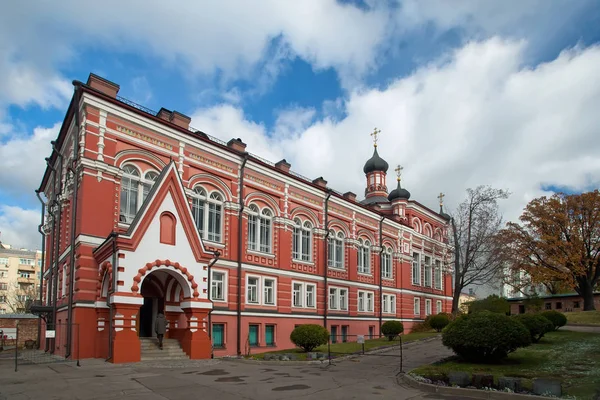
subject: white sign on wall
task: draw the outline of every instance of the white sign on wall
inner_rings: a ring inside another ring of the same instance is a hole
[[[55,330],[47,330],[46,333],[46,338],[55,338]]]
[[[365,339],[364,335],[357,335],[357,343],[359,344],[363,344],[365,343]]]

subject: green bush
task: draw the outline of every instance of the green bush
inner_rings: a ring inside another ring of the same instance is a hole
[[[315,324],[305,324],[297,327],[293,330],[290,336],[290,340],[297,346],[301,348],[306,352],[310,352],[317,347],[328,343],[329,337],[329,331],[323,326]]]
[[[488,311],[482,311],[475,313],[461,316],[447,326],[444,330],[442,336],[442,341],[445,346],[451,348],[456,354],[469,361],[482,362],[494,362],[506,357],[510,353],[521,347],[525,347],[531,344],[530,334],[523,324],[505,315]]]
[[[431,326],[430,326],[424,322],[418,322],[414,324],[413,324],[410,331],[412,333],[425,332],[429,332],[432,330]]]
[[[389,338],[390,341],[403,332],[404,330],[403,324],[399,321],[387,321],[382,325],[381,330],[383,334],[384,335]]]
[[[521,323],[529,330],[532,341],[536,343],[548,332],[554,330],[554,326],[552,322],[548,319],[540,314],[520,314],[512,317]]]
[[[437,332],[441,332],[450,322],[450,318],[447,314],[441,313],[436,315],[430,316],[429,321],[429,325],[433,330],[434,328]]]
[[[488,311],[496,313],[508,315],[510,310],[510,305],[507,300],[496,295],[491,295],[486,298],[481,300],[476,300],[468,303],[468,312],[473,313],[483,311]]]
[[[541,313],[542,317],[543,316],[552,322],[553,326],[553,330],[557,330],[561,327],[567,324],[567,319],[565,315],[564,314],[554,310],[549,310]]]

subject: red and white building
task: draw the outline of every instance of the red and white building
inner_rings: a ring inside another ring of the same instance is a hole
[[[57,334],[54,340],[46,341],[53,351],[70,354],[76,346],[80,357],[108,358],[115,363],[140,360],[140,337],[153,336],[153,319],[162,310],[169,321],[168,337],[178,338],[184,351],[192,358],[244,354],[250,346],[253,352],[294,347],[288,338],[296,325],[307,323],[323,324],[335,335],[379,335],[381,324],[388,320],[402,320],[406,331],[429,314],[451,311],[451,275],[444,262],[447,246],[448,216],[417,203],[400,184],[389,195],[386,183],[388,165],[375,151],[364,167],[367,184],[364,201],[349,192],[342,194],[328,188],[324,178],[310,180],[290,171],[290,164],[283,160],[274,164],[246,152],[246,145],[238,138],[225,143],[189,126],[190,117],[163,108],[157,114],[117,96],[120,86],[92,74],[86,84],[74,81],[75,91],[38,191],[44,194],[42,229],[45,235],[43,302],[55,317]],[[75,323],[79,332],[57,332]]]

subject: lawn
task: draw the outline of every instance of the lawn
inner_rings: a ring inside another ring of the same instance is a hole
[[[339,356],[356,353],[362,351],[362,345],[353,341],[351,342],[331,344],[331,351],[333,356]],[[365,340],[364,346],[366,351],[397,345],[399,342],[398,340],[390,341],[386,338],[379,338],[377,339]],[[306,353],[298,348],[291,348],[293,349],[280,350],[269,352],[254,354],[250,355],[254,358],[261,359],[267,354],[280,354],[282,353],[293,354],[297,356],[299,360],[306,360]],[[421,332],[417,333],[403,334],[402,339],[403,343],[429,338],[439,335],[439,333],[433,332]],[[323,345],[313,351],[328,354],[328,345]]]
[[[412,371],[413,374],[439,379],[445,376],[451,371],[463,371],[471,373],[477,373],[494,374],[496,381],[498,376],[518,377],[525,378],[523,383],[526,388],[531,388],[533,378],[546,378],[561,379],[563,383],[563,394],[583,399],[590,399],[600,387],[600,334],[563,331],[559,330],[548,334],[538,343],[510,354],[508,358],[500,364],[473,364],[460,361],[456,356],[443,362],[420,367]]]
[[[574,325],[600,325],[600,311],[580,311],[578,312],[569,312],[565,313],[569,324]]]

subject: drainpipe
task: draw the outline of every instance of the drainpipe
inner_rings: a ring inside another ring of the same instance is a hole
[[[60,259],[60,243],[62,220],[62,207],[60,203],[59,197],[62,193],[62,180],[63,158],[56,146],[56,141],[51,141],[52,148],[56,152],[59,162],[59,166],[58,170],[55,170],[55,178],[58,182],[58,189],[55,193],[54,200],[54,204],[57,208],[56,224],[57,226],[54,239],[54,253],[53,262],[54,262],[52,279],[53,279],[51,296],[53,308],[52,315],[52,322],[54,330],[56,330],[57,298],[58,274]],[[55,348],[52,348],[51,353],[54,353]],[[56,339],[54,339],[54,344]]]
[[[48,204],[48,208],[52,216],[52,226],[51,231],[52,233],[50,247],[50,259],[53,264],[55,258],[54,245],[56,238],[56,216],[52,209],[52,208],[56,202],[56,170],[50,163],[50,158],[45,158],[48,167],[52,172],[52,181],[51,179],[53,198]],[[51,263],[48,267],[49,275],[48,273],[47,302],[47,306],[52,304],[53,278],[53,269]],[[45,342],[45,351],[48,351],[50,347],[50,339],[46,338]],[[47,327],[53,323],[53,314],[47,322]]]
[[[210,299],[211,301],[211,279],[212,275],[211,272],[211,268],[218,260],[220,256],[220,252],[219,251],[215,251],[213,252],[214,256],[214,259],[209,263],[207,267],[208,273],[208,291],[207,289],[209,301]],[[212,339],[212,310],[211,310],[208,315],[208,335],[209,339]],[[212,358],[212,353],[211,356]]]
[[[327,194],[325,201],[324,216],[324,226],[326,231],[324,247],[324,285],[324,327],[327,328],[328,318],[328,266],[328,238],[330,233],[328,227],[328,203],[332,193],[331,189],[328,189]]]
[[[46,236],[42,228],[44,225],[44,220],[45,214],[46,204],[40,195],[40,191],[36,189],[35,193],[42,206],[41,211],[41,221],[38,227],[38,232],[42,235],[41,258],[40,277],[39,296],[39,300],[41,306],[43,302],[43,280],[44,264],[45,248],[45,244]],[[42,324],[41,317],[38,321],[38,335],[37,348],[40,349],[41,345],[40,341],[41,335],[41,322]]]
[[[77,207],[79,182],[77,168],[76,169],[79,154],[80,118],[79,108],[80,104],[80,81],[72,81],[75,88],[75,127],[73,153],[73,161],[66,169],[72,173],[73,181],[73,189],[71,205],[71,231],[70,250],[69,273],[69,287],[68,310],[67,318],[68,322],[67,329],[67,349],[65,358],[70,358],[72,349],[72,332],[73,322],[72,318],[73,312],[73,291],[75,267],[75,245],[76,233]]]
[[[243,154],[243,158],[240,170],[240,186],[238,191],[239,199],[238,233],[237,278],[237,355],[241,356],[242,353],[241,348],[241,302],[242,280],[242,244],[243,234],[242,230],[243,226],[243,221],[242,217],[244,208],[244,174],[246,163],[248,159],[248,153],[244,152]]]
[[[379,299],[380,297],[379,306],[379,336],[382,337],[381,331],[382,323],[382,304],[383,300],[382,285],[383,274],[382,273],[382,256],[384,247],[383,246],[383,237],[382,233],[383,233],[382,229],[383,223],[385,216],[382,216],[379,222],[379,242],[380,247],[379,256]],[[390,267],[391,269],[391,264]]]
[[[104,361],[110,361],[113,356],[112,346],[113,324],[114,311],[110,300],[110,296],[116,292],[117,286],[116,271],[118,271],[118,264],[117,266],[118,256],[116,250],[116,241],[119,233],[112,231],[109,236],[112,240],[112,293],[107,290],[107,305],[109,308],[108,335],[108,358]]]

